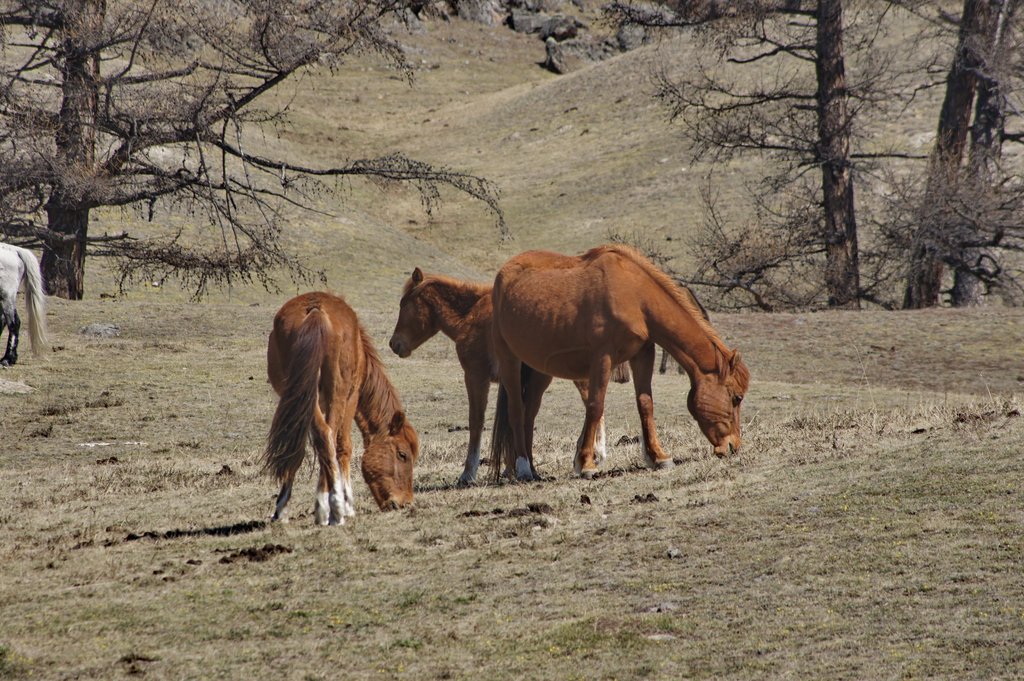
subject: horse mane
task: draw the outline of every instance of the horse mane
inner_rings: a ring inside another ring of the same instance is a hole
[[[360,323],[359,331],[366,361],[366,366],[360,392],[358,408],[359,415],[376,431],[386,429],[395,413],[404,410],[397,392],[384,370],[383,364],[370,337]]]
[[[490,295],[493,285],[463,280],[436,274],[424,274],[424,279],[418,284],[414,284],[411,276],[404,284],[402,295],[402,301],[415,290],[424,290],[433,285],[437,285],[451,292],[455,295],[445,298],[460,315],[464,315],[484,296]]]
[[[692,316],[695,322],[716,346],[723,355],[729,356],[731,351],[710,324],[707,313],[691,291],[682,287],[635,248],[622,244],[611,244],[597,247],[585,253],[583,257],[587,259],[593,259],[602,254],[609,252],[614,252],[628,259],[638,265],[650,276],[682,307]]]

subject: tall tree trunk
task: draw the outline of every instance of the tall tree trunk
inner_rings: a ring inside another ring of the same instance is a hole
[[[49,293],[62,298],[81,299],[84,293],[84,272],[85,250],[90,208],[83,200],[85,188],[92,182],[95,171],[96,124],[100,68],[98,52],[94,51],[93,41],[100,35],[106,8],[105,0],[72,0],[64,6],[65,29],[57,60],[61,67],[62,93],[60,124],[55,136],[57,178],[46,206],[48,228],[58,235],[44,245],[41,269]]]
[[[859,258],[854,203],[854,189],[850,158],[850,139],[843,43],[843,13],[841,0],[820,0],[817,9],[817,59],[816,63],[819,148],[819,161],[822,169],[825,224],[826,271],[825,276],[829,306],[836,308],[860,308]]]
[[[985,65],[979,73],[973,124],[970,129],[970,142],[967,171],[969,182],[978,190],[983,191],[991,186],[994,170],[1001,156],[1002,135],[1005,127],[1007,101],[1000,75],[1005,57],[1007,24],[1018,4],[1018,0],[989,0],[991,7],[990,21],[986,27]],[[982,282],[976,272],[987,255],[980,248],[966,248],[954,273],[954,282],[950,300],[954,307],[980,306],[983,290]]]
[[[960,166],[966,141],[977,84],[977,72],[983,62],[979,49],[979,40],[983,40],[991,14],[989,5],[991,0],[965,0],[953,63],[948,74],[945,96],[940,114],[935,144],[930,158],[924,203],[920,212],[920,223],[912,239],[903,307],[910,310],[938,305],[944,271],[945,241],[941,223],[936,219],[940,216],[943,197],[950,195],[959,182]]]

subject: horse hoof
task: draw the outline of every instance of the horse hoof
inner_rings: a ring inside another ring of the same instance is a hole
[[[456,487],[462,489],[472,487],[476,479],[468,479],[464,477],[460,477],[456,483]]]
[[[598,469],[584,469],[579,472],[579,478],[586,480],[592,480],[598,472]]]
[[[674,461],[670,458],[654,462],[654,466],[655,470],[665,470],[673,468],[675,465]]]
[[[536,479],[536,474],[528,460],[522,457],[516,459],[515,471],[516,477],[521,481],[531,481]]]

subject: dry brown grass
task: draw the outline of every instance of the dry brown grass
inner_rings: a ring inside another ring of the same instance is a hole
[[[538,429],[539,466],[553,481],[454,490],[463,455],[465,403],[451,345],[434,340],[407,361],[384,355],[424,441],[415,510],[382,515],[357,480],[358,516],[342,529],[312,527],[312,479],[299,485],[291,525],[267,525],[275,490],[255,465],[275,401],[264,379],[264,342],[273,305],[140,303],[129,300],[51,304],[50,322],[58,352],[4,372],[4,378],[34,386],[30,395],[1,395],[5,510],[0,513],[0,619],[0,677],[19,678],[327,678],[350,669],[357,678],[890,678],[894,677],[1013,678],[1023,667],[1024,581],[1021,576],[1024,421],[1015,389],[1024,321],[1012,311],[917,314],[918,343],[901,315],[884,313],[716,317],[722,335],[745,351],[756,378],[744,413],[746,444],[739,458],[714,460],[684,408],[685,376],[659,376],[655,387],[662,438],[680,463],[659,475],[642,469],[636,444],[613,446],[607,475],[588,483],[571,477],[571,453],[582,415],[574,389],[556,383],[547,399]],[[975,337],[972,329],[998,322],[1006,351],[960,341],[956,364],[937,372],[928,344]],[[611,443],[637,431],[630,386],[613,386],[608,413]],[[93,321],[117,323],[120,338],[87,340],[77,329]],[[362,317],[382,346],[390,330],[392,313],[368,311]],[[901,347],[872,354],[869,341],[883,337]],[[983,378],[959,384],[962,370]]]
[[[578,396],[568,384],[553,385],[538,424],[538,464],[550,482],[454,489],[464,456],[466,404],[454,349],[438,338],[404,361],[385,351],[402,282],[413,266],[483,279],[507,253],[540,245],[576,250],[604,239],[607,229],[684,230],[697,224],[687,174],[661,172],[681,162],[677,150],[665,151],[662,114],[646,100],[641,51],[560,79],[539,70],[540,41],[454,22],[413,40],[422,68],[414,91],[370,62],[302,86],[294,106],[299,131],[265,144],[289,146],[311,162],[332,163],[333,147],[355,158],[401,147],[414,157],[482,172],[501,184],[516,242],[500,245],[481,208],[456,199],[428,220],[406,192],[353,185],[339,196],[322,198],[329,217],[297,216],[288,243],[350,300],[377,342],[423,441],[415,510],[381,514],[357,479],[357,517],[341,528],[313,528],[311,477],[297,485],[291,525],[267,525],[276,489],[256,465],[275,402],[265,379],[265,341],[274,311],[298,286],[277,294],[238,288],[196,305],[169,287],[138,286],[117,300],[108,271],[91,264],[84,303],[51,302],[49,322],[56,351],[41,360],[28,355],[2,379],[35,389],[26,395],[0,390],[0,622],[0,679],[182,678],[620,679],[637,678],[1018,678],[1024,673],[1023,462],[1024,312],[1013,310],[712,316],[724,339],[743,350],[754,377],[744,414],[745,445],[739,457],[715,460],[685,409],[686,378],[673,374],[656,377],[659,434],[680,465],[656,475],[641,468],[637,444],[612,446],[606,474],[590,482],[571,477],[571,453],[582,419]],[[607,407],[610,443],[637,433],[631,386],[612,386]],[[92,321],[118,324],[120,337],[98,340],[78,333]]]

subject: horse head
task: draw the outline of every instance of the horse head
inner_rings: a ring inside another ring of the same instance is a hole
[[[405,284],[401,301],[399,317],[388,345],[396,355],[403,358],[407,357],[417,348],[439,331],[434,312],[424,294],[426,287],[422,286],[425,278],[423,272],[417,267]]]
[[[419,445],[417,433],[405,417],[405,413],[400,411],[395,414],[386,430],[371,436],[362,457],[362,469],[365,480],[374,498],[381,510],[392,510],[411,504],[413,500],[413,467],[419,453]]]
[[[713,453],[720,458],[738,451],[741,443],[740,428],[740,406],[749,384],[749,372],[738,351],[732,351],[727,354],[720,354],[715,372],[704,374],[697,373],[693,377],[687,403],[688,408],[705,436],[713,446]]]

